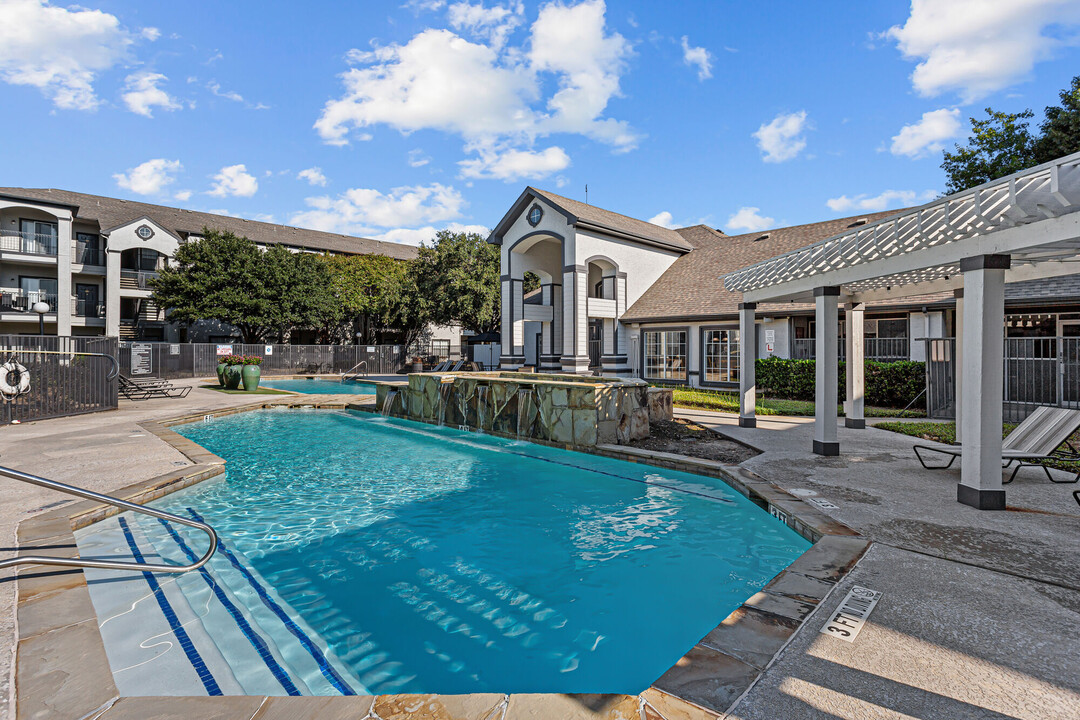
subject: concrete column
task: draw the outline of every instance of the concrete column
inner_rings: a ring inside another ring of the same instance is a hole
[[[865,358],[864,323],[865,303],[845,303],[846,381],[845,420],[845,427],[855,429],[865,429],[864,407],[865,385]]]
[[[72,245],[73,241],[72,226],[72,220],[68,218],[58,218],[57,259],[57,305],[55,309],[57,320],[57,336],[70,336],[72,325],[72,297],[73,293],[72,276]]]
[[[1005,492],[1002,486],[1002,470],[1001,466],[1003,381],[1002,361],[1004,349],[1003,317],[1004,313],[1004,274],[1011,264],[1009,255],[983,255],[961,260],[961,268],[964,278],[963,335],[963,393],[960,399],[964,421],[960,433],[962,449],[961,480],[957,493],[958,502],[985,510],[1005,510]]]
[[[120,315],[120,271],[121,255],[120,251],[107,250],[106,255],[105,305],[106,309],[106,337],[119,337]]]
[[[568,373],[587,374],[589,370],[587,312],[587,284],[586,267],[582,265],[568,265],[563,268],[563,347],[561,363],[562,371]]]
[[[839,455],[839,445],[837,437],[838,379],[838,300],[841,289],[837,286],[827,286],[815,289],[816,321],[815,396],[815,425],[813,445],[813,453],[828,456]]]
[[[739,303],[739,352],[740,414],[739,423],[740,427],[756,428],[755,408],[756,404],[756,343],[755,320],[756,303]]]
[[[515,304],[513,279],[508,275],[503,275],[501,279],[501,327],[500,336],[501,344],[500,365],[501,369],[515,369],[524,364],[524,356],[515,352],[515,345],[518,341],[517,332],[521,319],[520,302]],[[514,315],[516,309],[518,314]]]
[[[955,376],[954,391],[954,414],[956,429],[955,434],[958,439],[961,435],[960,430],[962,426],[961,420],[962,416],[962,388],[963,366],[962,362],[963,346],[963,330],[964,324],[963,320],[964,308],[964,289],[953,290],[956,304],[954,335],[955,348],[953,360]]]

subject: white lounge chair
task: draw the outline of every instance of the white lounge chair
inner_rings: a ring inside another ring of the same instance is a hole
[[[1037,466],[1042,468],[1052,483],[1075,483],[1080,481],[1080,470],[1072,480],[1055,480],[1046,466],[1034,461],[1051,460],[1068,463],[1080,463],[1080,452],[1070,443],[1069,438],[1080,429],[1080,410],[1040,406],[1003,440],[1002,451],[1003,468],[1007,468],[1015,462],[1016,466],[1011,475],[1003,484],[1011,483],[1020,469],[1025,466]],[[915,445],[913,449],[922,466],[927,469],[945,469],[950,467],[956,459],[962,456],[963,448],[959,446],[939,446]],[[920,451],[950,456],[949,462],[941,466],[929,466]]]

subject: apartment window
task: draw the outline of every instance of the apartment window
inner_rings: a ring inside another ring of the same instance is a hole
[[[100,250],[100,236],[94,233],[76,232],[76,248],[75,263],[95,265],[104,265],[104,260],[103,255]]]
[[[705,329],[702,334],[702,343],[704,358],[702,380],[707,383],[734,383],[739,381],[739,331],[735,329]]]
[[[58,227],[55,222],[45,222],[33,220],[20,219],[21,252],[36,254],[56,254],[57,250]]]
[[[686,381],[687,377],[687,330],[677,330],[651,331],[647,330],[643,332],[644,342],[644,370],[646,379]]]
[[[41,301],[46,302],[51,306],[55,306],[57,293],[57,279],[28,276],[20,276],[19,279],[20,288],[30,303]]]

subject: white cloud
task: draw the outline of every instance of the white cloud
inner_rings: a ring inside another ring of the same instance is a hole
[[[10,84],[37,87],[60,109],[94,110],[100,103],[93,86],[98,74],[126,59],[135,38],[121,26],[116,16],[97,10],[49,6],[42,0],[6,0],[0,4],[0,79]]]
[[[236,102],[244,103],[244,97],[235,91],[223,91],[221,84],[215,81],[212,81],[207,84],[207,87],[213,95]]]
[[[242,197],[251,197],[258,191],[258,183],[256,178],[247,172],[245,164],[238,164],[224,167],[212,177],[215,182],[208,194],[217,197],[237,196]]]
[[[152,110],[156,107],[169,111],[181,109],[181,104],[157,85],[167,81],[167,77],[163,74],[147,72],[141,72],[130,75],[126,78],[124,90],[121,96],[125,104],[131,111],[146,117],[152,117]]]
[[[192,196],[192,191],[188,190],[182,190],[184,191],[179,191],[174,194],[174,199],[181,202],[185,202],[189,200]]]
[[[765,230],[775,226],[775,222],[774,218],[764,216],[760,214],[760,208],[756,207],[741,207],[738,211],[729,217],[726,227],[731,230],[743,230],[747,232],[755,232]]]
[[[857,210],[861,210],[873,212],[886,210],[891,207],[904,207],[922,204],[934,199],[938,194],[931,189],[920,193],[908,190],[887,190],[873,197],[863,193],[852,197],[845,195],[827,200],[826,204],[833,212],[843,212]]]
[[[180,161],[158,158],[149,160],[125,172],[112,175],[120,187],[141,195],[156,195],[162,193],[166,187],[174,181],[173,175],[183,169]]]
[[[447,16],[451,27],[487,41],[494,50],[498,51],[504,46],[510,34],[524,22],[524,5],[520,2],[513,3],[509,6],[496,5],[488,9],[481,3],[457,2],[449,6]]]
[[[688,66],[696,66],[697,68],[699,81],[703,81],[712,77],[711,66],[712,56],[706,48],[702,47],[692,47],[689,45],[688,36],[683,35],[681,39],[681,43],[684,63]]]
[[[425,186],[410,186],[394,188],[387,194],[374,189],[360,188],[349,189],[335,197],[323,196],[305,198],[308,209],[293,215],[290,220],[292,225],[331,232],[362,235],[370,233],[377,228],[401,228],[457,219],[466,205],[464,198],[455,188],[436,183]]]
[[[481,225],[466,225],[458,223],[450,223],[440,228],[431,226],[409,229],[394,229],[383,232],[366,234],[366,236],[378,240],[416,246],[431,242],[435,237],[439,229],[446,229],[454,232],[475,233],[485,237],[490,233],[490,229]]]
[[[152,27],[145,27],[140,30],[140,35],[145,39],[152,42],[160,38],[161,34],[160,28]]]
[[[758,147],[764,153],[763,160],[767,162],[781,162],[793,159],[805,148],[807,143],[804,134],[809,127],[806,110],[787,114],[781,113],[768,123],[761,125],[753,135],[757,140]]]
[[[657,225],[667,228],[674,228],[673,219],[673,215],[667,211],[662,211],[648,220],[648,222]]]
[[[462,177],[480,179],[485,178],[498,179],[508,182],[523,179],[542,179],[562,170],[570,165],[570,158],[561,147],[553,146],[540,151],[510,149],[480,148],[475,150],[480,154],[479,158],[459,161]]]
[[[1080,4],[1071,0],[912,0],[910,16],[903,26],[893,26],[884,35],[895,41],[905,58],[919,62],[911,76],[913,87],[920,95],[933,97],[947,91],[957,91],[965,103],[973,102],[993,92],[1009,86],[1029,76],[1036,63],[1051,57],[1063,44],[1076,41],[1076,33],[1068,31],[1080,21]]]
[[[328,144],[345,145],[353,138],[370,139],[367,129],[382,124],[406,134],[425,128],[462,136],[467,152],[478,153],[468,167],[486,168],[490,163],[481,150],[495,147],[541,157],[551,164],[563,160],[550,151],[536,152],[531,148],[536,139],[556,133],[578,134],[604,142],[618,151],[632,150],[642,137],[624,121],[603,117],[609,101],[619,94],[620,79],[633,48],[620,34],[608,31],[605,21],[606,7],[602,0],[586,0],[570,6],[552,2],[542,7],[529,30],[528,40],[507,48],[509,36],[522,20],[523,10],[518,2],[492,7],[460,2],[450,6],[448,22],[471,40],[448,29],[426,29],[403,44],[346,53],[351,66],[342,76],[344,94],[326,103],[314,129]],[[483,169],[484,177],[498,177]]]
[[[423,150],[419,148],[415,148],[408,152],[408,164],[413,168],[421,167],[428,164],[431,160],[431,158],[425,155]]]
[[[893,136],[890,151],[895,155],[902,155],[912,158],[919,158],[931,153],[940,152],[944,147],[944,141],[957,136],[961,130],[960,111],[956,109],[941,109],[924,113],[920,121],[903,127],[897,136]]]
[[[320,167],[314,167],[303,170],[298,173],[297,178],[305,180],[311,185],[325,187],[327,183],[327,179]]]

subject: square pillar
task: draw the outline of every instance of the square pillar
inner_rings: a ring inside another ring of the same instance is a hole
[[[1005,492],[1002,486],[1002,425],[1004,328],[1004,275],[1010,264],[1010,255],[984,255],[963,259],[961,263],[964,285],[963,322],[963,386],[960,401],[963,419],[960,434],[963,456],[961,462],[961,481],[957,490],[957,501],[984,510],[1005,510]]]
[[[813,453],[825,456],[839,456],[839,445],[837,437],[838,407],[838,308],[840,289],[837,285],[815,288],[816,349],[815,366],[815,417]]]
[[[865,354],[864,325],[865,303],[845,303],[846,381],[845,420],[845,427],[855,429],[865,429],[864,405],[865,387]]]
[[[120,321],[120,287],[121,255],[120,251],[106,250],[106,265],[107,269],[105,283],[106,337],[119,337]]]
[[[954,327],[954,353],[953,357],[954,377],[954,405],[955,435],[960,438],[962,411],[962,382],[963,374],[962,370],[963,342],[964,289],[953,290],[956,304]]]
[[[574,374],[589,374],[587,299],[587,268],[583,265],[569,265],[563,267],[563,286],[562,328],[563,338],[561,368],[563,372]]]
[[[740,394],[740,412],[739,423],[740,427],[752,428],[756,426],[755,407],[756,403],[756,346],[755,317],[756,303],[739,303],[739,372]]]
[[[58,218],[57,229],[57,297],[55,311],[57,320],[56,331],[58,336],[70,336],[72,332],[73,299],[72,266],[74,236],[72,232],[72,220],[68,218]]]
[[[500,368],[511,370],[522,366],[525,362],[523,344],[519,348],[519,344],[523,339],[523,322],[520,292],[522,287],[520,279],[516,281],[508,274],[501,276],[501,330],[500,337],[501,343]],[[515,284],[517,292],[515,296]]]

